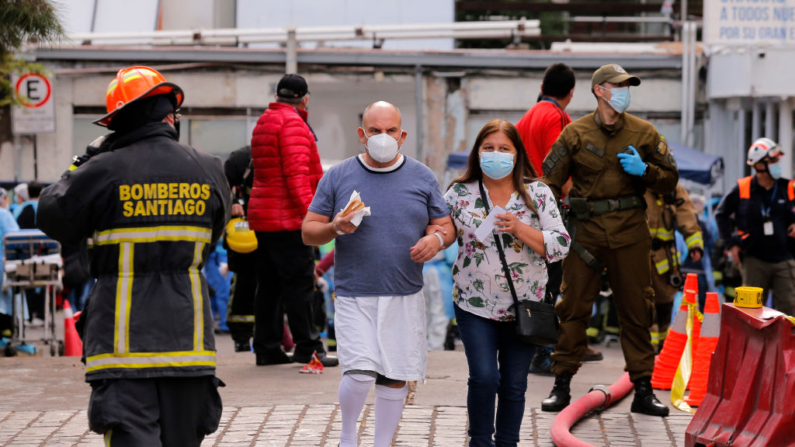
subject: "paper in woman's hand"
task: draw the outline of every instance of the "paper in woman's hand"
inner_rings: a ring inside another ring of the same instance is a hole
[[[480,225],[475,232],[475,236],[478,241],[484,244],[492,234],[495,228],[494,223],[498,220],[497,215],[506,213],[505,209],[499,206],[495,206],[490,213],[486,218]]]
[[[370,207],[365,207],[360,195],[355,189],[351,195],[349,200],[345,207],[340,211],[345,217],[349,214],[353,214],[351,221],[352,224],[358,227],[360,224],[364,216],[371,216]]]

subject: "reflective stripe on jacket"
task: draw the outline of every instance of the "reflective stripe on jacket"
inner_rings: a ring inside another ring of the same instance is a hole
[[[40,200],[38,222],[44,232],[63,243],[73,243],[89,237],[93,242],[91,273],[97,280],[87,304],[84,342],[87,380],[213,375],[215,367],[213,324],[206,281],[200,273],[212,243],[218,240],[227,220],[231,194],[219,159],[177,143],[174,129],[163,123],[152,123],[129,134],[105,140],[99,154],[75,169],[65,173],[60,181],[45,189]]]

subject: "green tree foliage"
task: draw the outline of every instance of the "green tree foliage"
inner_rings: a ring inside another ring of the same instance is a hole
[[[0,106],[14,104],[17,100],[13,94],[13,87],[10,82],[10,74],[24,72],[44,72],[44,67],[40,64],[28,62],[21,58],[17,57],[17,53],[22,50],[26,43],[39,43],[55,42],[63,36],[63,31],[58,19],[53,5],[45,0],[0,0]]]

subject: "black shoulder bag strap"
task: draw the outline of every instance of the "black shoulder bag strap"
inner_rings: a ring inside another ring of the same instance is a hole
[[[557,331],[558,321],[554,311],[554,305],[545,301],[549,298],[545,296],[544,301],[536,302],[531,300],[519,301],[512,279],[511,274],[499,236],[498,232],[493,232],[498,252],[514,303],[514,307],[517,335],[522,341],[538,345],[547,346],[554,345],[557,341]],[[487,195],[481,179],[479,183],[481,198],[488,216],[490,212]]]
[[[495,240],[498,252],[509,287],[513,299],[515,310],[518,311],[520,307],[516,291],[512,280],[510,271],[499,236],[498,232],[493,232],[493,236]],[[486,212],[486,217],[490,213],[489,200],[481,179],[479,182],[480,193]]]

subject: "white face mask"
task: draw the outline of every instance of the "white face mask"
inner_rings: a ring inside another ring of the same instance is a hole
[[[398,141],[386,133],[379,134],[369,137],[365,130],[364,134],[368,139],[366,145],[369,155],[376,161],[380,163],[388,163],[395,159],[399,150]]]

